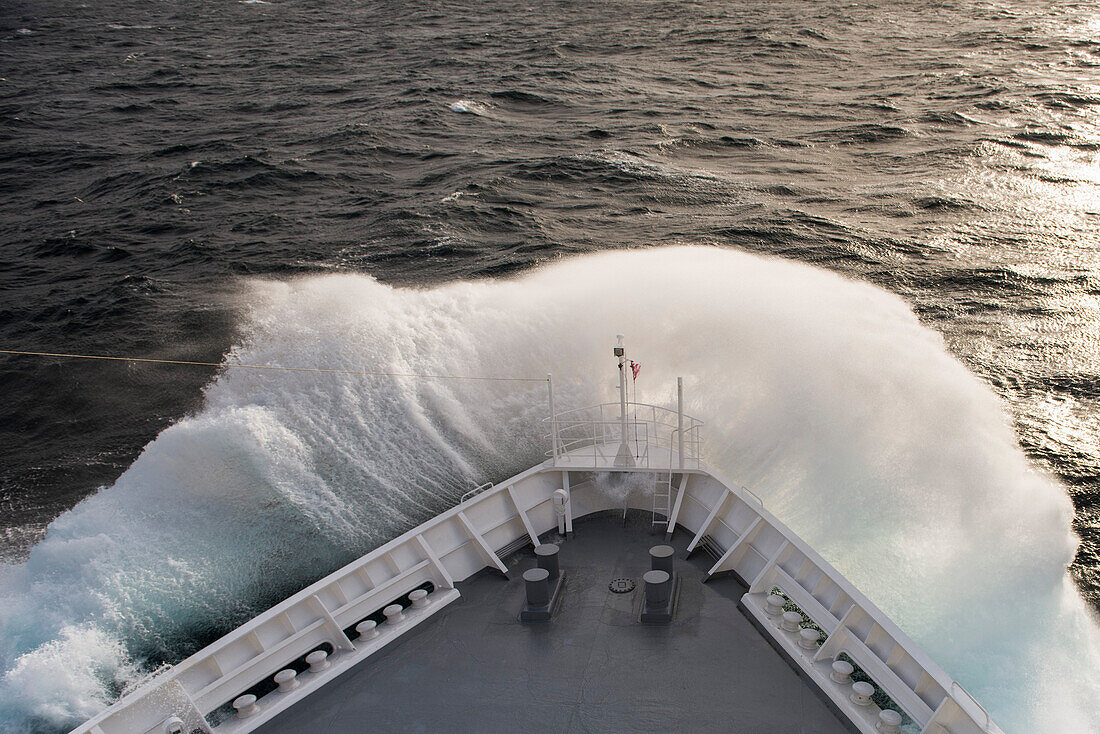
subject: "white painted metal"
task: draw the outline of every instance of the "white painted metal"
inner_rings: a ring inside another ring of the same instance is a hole
[[[853,684],[850,700],[858,706],[868,706],[872,703],[871,698],[874,692],[874,687],[869,683],[861,681]]]
[[[280,692],[285,693],[294,690],[300,686],[300,681],[297,680],[297,673],[294,669],[288,668],[282,670],[275,674],[274,680],[277,685]]]
[[[684,449],[684,430],[683,391],[683,377],[677,377],[677,414],[678,418],[677,423],[678,453],[678,468],[682,470],[685,468],[684,462],[685,458]]]
[[[386,618],[386,625],[396,626],[401,624],[405,620],[404,609],[400,604],[393,604],[384,608],[383,613]]]
[[[573,514],[571,485],[569,471],[561,471],[562,477],[562,488],[566,493],[567,497],[565,511],[565,524],[566,528],[565,532],[570,535],[573,531]]]
[[[892,710],[888,709],[880,712],[879,717],[879,731],[883,734],[900,734],[900,726],[902,722],[902,718],[900,714]]]
[[[556,490],[553,494],[554,509],[558,524],[558,533],[562,535],[566,534],[566,515],[569,496],[567,490],[563,489]]]
[[[626,370],[627,360],[625,355],[624,338],[620,333],[617,337],[617,344],[613,352],[618,359],[620,408],[619,420],[620,424],[620,444],[616,451],[614,462],[615,467],[631,467],[635,465],[635,458],[629,447],[629,431],[628,427]]]
[[[443,564],[422,533],[416,536],[416,540],[427,557],[435,567],[439,574],[444,586],[450,588],[454,588],[454,581],[451,575]]]
[[[651,522],[655,525],[664,525],[667,529],[668,521],[672,511],[672,486],[673,472],[669,471],[658,471],[653,473],[654,483],[654,488],[652,500],[652,511]],[[673,463],[670,456],[670,465]]]
[[[260,713],[260,709],[257,703],[257,697],[252,694],[247,694],[239,697],[233,701],[232,705],[240,719],[248,718]]]
[[[463,512],[459,511],[456,515],[465,529],[478,544],[490,565],[494,566],[503,573],[507,573],[507,567],[488,544],[482,535],[474,526],[467,516]]]
[[[542,544],[538,537],[539,533],[534,528],[525,510],[521,507],[516,495],[513,486],[508,486],[508,492],[516,511],[534,546],[537,547]]]
[[[701,456],[702,441],[701,432],[702,421],[683,415],[684,428],[677,434],[680,417],[677,412],[661,406],[632,402],[623,407],[620,403],[609,403],[561,412],[551,422],[551,432],[547,438],[558,445],[557,457],[552,450],[546,453],[558,467],[579,470],[645,470],[665,468],[691,470],[705,469]],[[617,462],[624,445],[631,454],[631,462],[625,465]],[[620,416],[625,408],[630,419],[624,424]],[[682,440],[683,447],[678,453],[677,448]]]
[[[677,519],[685,497],[686,493],[687,484],[691,475],[685,473],[682,474],[677,493],[677,497],[671,513],[668,519],[668,523],[666,529],[666,539],[670,539],[675,530]]]
[[[724,506],[726,499],[730,496],[730,492],[727,487],[726,492],[723,492],[719,501],[714,504],[709,513],[704,523],[701,525],[687,548],[688,553],[694,551],[701,539],[707,532]]]
[[[328,653],[322,650],[317,650],[306,656],[306,662],[309,666],[309,672],[315,674],[320,673],[328,668],[332,665],[328,660]],[[389,610],[391,607],[387,607]]]
[[[728,547],[724,553],[712,567],[708,572],[708,578],[725,569],[726,565],[732,561],[736,562],[733,556],[738,550],[743,548],[747,542],[751,542],[754,537],[757,530],[761,525],[762,521],[762,517],[757,517],[752,522],[746,531],[739,536],[735,542]]]
[[[832,671],[829,677],[835,682],[842,685],[847,685],[852,683],[851,675],[854,670],[854,666],[849,662],[842,660],[837,660],[832,663]]]
[[[308,587],[150,681],[74,731],[83,734],[159,733],[168,716],[184,720],[189,730],[213,731],[204,717],[326,642],[334,647],[327,669],[301,677],[297,690],[267,694],[258,702],[260,712],[247,718],[226,720],[215,731],[239,734],[250,731],[357,664],[461,596],[453,586],[489,564],[500,569],[495,551],[557,528],[552,494],[564,485],[569,495],[569,520],[613,507],[591,482],[569,486],[569,468],[590,463],[591,447],[586,445],[562,454],[481,492]],[[753,590],[742,597],[742,606],[861,732],[874,734],[878,716],[877,706],[857,707],[849,699],[853,687],[831,680],[832,664],[842,652],[850,657],[928,734],[942,729],[953,734],[1001,734],[978,703],[839,573],[744,490],[691,462],[682,477],[669,528],[678,524],[694,535],[693,548],[705,533],[721,545],[722,559],[713,570],[728,570],[753,583]],[[779,586],[829,637],[816,651],[798,647],[797,632],[786,632],[764,611],[773,586]],[[405,609],[403,625],[384,624],[351,642],[343,632],[367,618],[428,581],[436,585],[429,607]],[[649,497],[629,497],[630,506],[645,511]],[[614,434],[612,444],[597,450],[615,450],[621,437]]]
[[[548,373],[547,377],[550,418],[551,426],[556,420],[556,407],[553,387],[552,374]],[[556,459],[560,453],[560,441],[557,432],[552,432],[552,456]]]
[[[466,502],[469,499],[493,487],[493,482],[487,482],[470,490],[461,496],[460,503]]]

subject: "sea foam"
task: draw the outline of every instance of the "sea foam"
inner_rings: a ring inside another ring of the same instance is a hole
[[[363,275],[331,274],[282,282],[250,281],[243,296],[249,312],[228,362],[439,375],[540,377],[552,371],[561,409],[616,399],[616,372],[610,350],[616,333],[625,333],[630,356],[641,363],[637,399],[673,405],[676,375],[685,376],[688,411],[705,420],[706,459],[726,476],[753,488],[771,509],[857,585],[982,702],[1007,732],[1094,731],[1100,716],[1098,629],[1065,573],[1076,544],[1069,528],[1072,508],[1062,487],[1031,469],[996,396],[946,351],[939,335],[923,327],[901,298],[805,265],[717,249],[684,247],[612,252],[555,262],[512,279],[459,282],[423,289],[391,288]],[[544,458],[545,384],[238,370],[225,371],[206,388],[203,410],[165,430],[117,481],[55,520],[26,562],[0,573],[0,730],[23,732],[35,725],[70,726],[106,704],[119,687],[164,659],[173,659],[321,575],[452,504],[468,486],[504,478]]]

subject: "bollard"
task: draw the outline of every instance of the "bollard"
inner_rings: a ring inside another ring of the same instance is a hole
[[[805,628],[800,631],[798,644],[802,648],[808,650],[813,650],[817,648],[817,642],[820,636],[819,631],[811,628]]]
[[[523,572],[525,586],[526,600],[520,614],[520,621],[525,622],[547,622],[551,620],[552,616],[560,601],[565,581],[565,572],[560,572],[556,581],[551,582],[550,571],[544,567],[536,567]],[[556,567],[556,555],[551,553],[546,556],[540,556],[539,560],[546,558],[552,559]]]
[[[535,568],[524,572],[523,577],[525,582],[527,605],[531,607],[545,607],[549,605],[549,571],[544,568]]]
[[[644,574],[646,605],[648,609],[664,608],[668,606],[671,590],[671,577],[669,573],[663,570],[651,570]]]
[[[403,611],[403,607],[399,604],[391,604],[383,609],[383,613],[386,618],[386,623],[395,626],[403,622],[405,618]]]
[[[651,561],[651,570],[659,570],[667,572],[671,576],[673,575],[674,549],[668,545],[658,545],[650,548],[649,553]]]
[[[317,673],[321,672],[329,667],[328,654],[322,650],[317,650],[308,654],[305,659],[306,662],[309,666],[309,673]]]
[[[426,608],[430,603],[428,599],[428,592],[424,589],[417,589],[409,593],[408,598],[412,604],[413,608],[418,609]]]
[[[847,685],[852,683],[851,675],[855,669],[850,662],[841,660],[837,660],[832,663],[832,671],[830,674],[831,679],[835,682],[842,685]]]
[[[377,629],[377,623],[373,620],[368,619],[361,622],[356,626],[356,630],[359,634],[361,639],[368,640],[378,637],[380,633]]]
[[[535,548],[537,567],[547,570],[549,574],[549,580],[552,584],[559,577],[560,570],[558,556],[559,546],[551,543],[547,543]]]
[[[860,681],[853,684],[853,692],[850,696],[850,700],[858,706],[869,706],[871,703],[871,698],[874,692],[874,688],[871,684],[864,681]]]
[[[274,675],[274,680],[278,687],[279,692],[284,693],[294,690],[300,686],[300,682],[297,678],[297,672],[293,669],[282,669]]]
[[[781,625],[784,630],[790,632],[797,632],[803,620],[802,616],[799,612],[791,611],[787,611],[782,616],[782,621]]]
[[[898,712],[891,709],[885,709],[880,712],[879,717],[879,721],[876,725],[876,730],[884,734],[900,734],[900,726],[902,722],[902,716]]]
[[[783,610],[786,600],[785,598],[777,594],[771,594],[766,598],[765,613],[769,616],[778,616]]]
[[[247,718],[259,713],[260,709],[256,702],[257,698],[252,694],[246,694],[237,698],[233,701],[232,706],[236,711],[239,718]]]

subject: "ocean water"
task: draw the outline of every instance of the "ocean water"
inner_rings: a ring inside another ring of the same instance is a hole
[[[388,371],[539,377],[552,370],[566,404],[611,397],[610,342],[621,331],[642,368],[639,399],[671,401],[675,375],[685,375],[691,409],[706,420],[710,461],[749,485],[989,707],[1006,732],[1098,731],[1100,548],[1100,11],[1083,2],[456,2],[419,4],[298,2],[13,2],[0,5],[0,348]],[[454,502],[469,485],[504,478],[541,457],[542,386],[535,383],[463,383],[0,356],[0,731],[60,731],[79,722],[162,663],[176,661],[278,599]]]

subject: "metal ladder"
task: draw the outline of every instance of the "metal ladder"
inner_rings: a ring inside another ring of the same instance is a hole
[[[659,471],[654,474],[655,488],[653,496],[652,519],[652,525],[667,525],[672,509],[672,483],[673,471]]]

